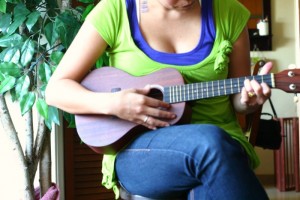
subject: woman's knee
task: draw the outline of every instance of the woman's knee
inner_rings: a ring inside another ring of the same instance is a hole
[[[204,147],[216,149],[223,148],[225,143],[232,143],[233,140],[228,133],[227,134],[224,130],[217,126],[208,124],[206,125],[207,124],[203,125],[200,125],[197,127],[195,132],[199,132],[201,139],[201,146]]]
[[[242,147],[227,133],[222,129],[214,125],[208,125],[200,125],[195,127],[195,131],[193,136],[193,140],[197,140],[196,144],[193,151],[195,153],[201,154],[201,155],[206,157],[207,158],[209,157],[213,159],[224,159],[221,157],[226,157],[231,156],[237,153],[241,153],[242,151]]]

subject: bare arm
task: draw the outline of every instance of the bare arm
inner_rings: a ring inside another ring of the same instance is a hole
[[[102,39],[94,28],[89,23],[84,23],[80,30],[55,71],[48,84],[46,91],[46,100],[48,104],[53,105],[61,109],[71,113],[86,113],[107,112],[105,108],[106,107],[103,103],[103,108],[95,108],[100,99],[105,99],[107,95],[93,93],[84,89],[79,83],[88,72],[102,53],[103,53],[107,46],[106,42]]]
[[[145,95],[150,91],[150,87],[146,87],[143,89],[129,89],[114,93],[99,93],[90,91],[81,86],[80,82],[89,71],[96,61],[104,52],[108,45],[90,23],[85,22],[76,37],[67,51],[49,82],[46,91],[46,100],[49,105],[52,105],[70,113],[77,114],[82,114],[86,113],[93,114],[106,114],[118,116],[120,118],[142,124],[150,128],[154,128],[168,125],[169,124],[161,120],[159,120],[164,118],[169,119],[176,117],[173,113],[159,109],[162,107],[168,109],[170,105],[159,100],[148,97]],[[147,123],[144,122],[147,117]]]
[[[232,95],[232,101],[234,108],[237,112],[244,113],[250,113],[254,111],[261,105],[262,105],[271,94],[270,88],[264,83],[260,84],[256,81],[252,80],[245,80],[244,85],[242,92],[238,94]],[[233,50],[230,56],[229,78],[241,77],[251,75],[250,62],[250,49],[248,32],[247,28],[245,28],[238,39],[233,46]],[[269,72],[272,67],[271,63],[267,63],[263,68],[261,74],[265,74]],[[249,92],[256,94],[252,97],[249,97]]]

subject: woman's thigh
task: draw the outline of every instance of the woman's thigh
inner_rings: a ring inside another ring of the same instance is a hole
[[[222,190],[215,188],[224,187],[224,181],[236,178],[241,179],[245,173],[245,169],[249,173],[253,173],[250,169],[247,163],[247,157],[240,145],[221,129],[212,125],[183,125],[181,126],[172,126],[144,133],[138,137],[121,152],[118,154],[116,162],[116,172],[119,180],[125,189],[134,194],[155,198],[163,198],[183,195],[191,191],[196,195],[209,196],[208,191],[215,193]],[[240,181],[227,184],[226,190],[229,191],[227,187],[239,187]]]

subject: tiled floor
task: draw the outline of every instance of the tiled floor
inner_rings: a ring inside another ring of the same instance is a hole
[[[280,191],[276,188],[274,179],[269,177],[270,178],[260,177],[259,178],[263,184],[270,199],[271,200],[300,200],[300,192],[291,191],[287,191],[283,192]]]

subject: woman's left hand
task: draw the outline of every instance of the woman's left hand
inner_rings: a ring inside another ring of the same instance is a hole
[[[271,90],[269,86],[265,83],[264,82],[260,84],[256,80],[252,80],[246,79],[244,82],[244,87],[242,88],[240,101],[242,105],[244,105],[247,107],[256,107],[263,104],[270,96],[271,94]],[[272,68],[272,64],[271,62],[267,62],[262,68],[259,74],[260,75],[264,75],[269,73]]]

